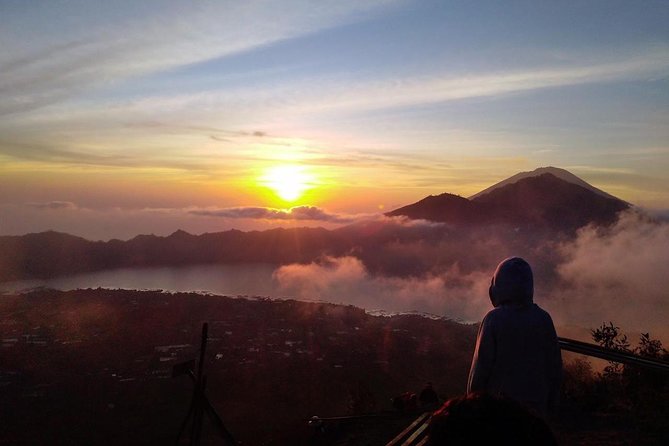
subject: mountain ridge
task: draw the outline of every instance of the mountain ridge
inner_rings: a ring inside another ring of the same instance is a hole
[[[454,254],[461,266],[474,261],[466,257],[467,247],[492,233],[519,246],[530,246],[543,239],[557,240],[574,235],[577,229],[591,223],[602,225],[613,223],[618,213],[630,207],[625,201],[609,198],[545,172],[504,185],[472,199],[448,193],[433,195],[385,214],[389,216],[402,216],[412,219],[430,220],[447,225],[406,225],[400,221],[373,221],[356,223],[330,230],[321,227],[283,228],[246,232],[235,229],[221,232],[194,235],[180,229],[167,236],[140,235],[128,240],[90,241],[80,237],[53,231],[15,236],[0,236],[0,282],[27,279],[43,279],[108,269],[234,263],[259,263],[282,264],[315,262],[326,257],[356,256],[372,274],[377,271],[399,275],[419,275],[435,267],[435,262],[445,262],[443,255],[428,256],[422,251],[410,250],[401,256],[397,255],[398,246],[435,246],[446,244],[452,252],[455,245],[464,246],[461,254]]]

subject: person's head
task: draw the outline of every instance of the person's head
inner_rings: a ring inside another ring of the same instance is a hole
[[[533,276],[531,267],[524,259],[517,257],[512,257],[504,260],[498,265],[491,280],[491,284],[489,290],[489,295],[494,308],[504,304],[518,304],[523,305],[532,303],[533,299]]]
[[[480,393],[475,393],[469,395],[451,399],[434,413],[428,427],[427,446],[446,446],[502,444],[511,444],[515,446],[546,445],[557,445],[556,440],[546,422],[515,401],[507,398],[497,397]]]

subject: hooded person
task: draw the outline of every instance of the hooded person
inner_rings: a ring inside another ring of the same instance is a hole
[[[489,295],[494,308],[487,313],[480,325],[468,381],[467,393],[482,392],[511,398],[525,405],[540,415],[546,417],[556,409],[559,391],[562,362],[555,329],[550,315],[533,302],[533,275],[530,265],[518,256],[504,260],[498,265],[491,281]]]

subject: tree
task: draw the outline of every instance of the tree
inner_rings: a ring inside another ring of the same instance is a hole
[[[638,417],[643,417],[654,412],[660,407],[664,407],[667,393],[667,375],[661,372],[646,369],[636,366],[613,362],[609,362],[600,376],[600,384],[611,398],[609,402],[618,406],[629,407]],[[661,341],[651,338],[650,333],[642,333],[637,346],[632,349],[627,336],[621,333],[620,328],[611,322],[602,324],[599,328],[591,330],[593,340],[603,347],[615,350],[635,353],[639,355],[652,358],[665,359],[669,358],[669,352],[663,348]]]
[[[603,323],[599,328],[591,330],[593,340],[603,347],[609,349],[626,352],[630,352],[630,344],[626,335],[621,334],[619,327],[614,325],[611,321],[607,324]],[[604,376],[614,379],[622,374],[624,368],[621,363],[610,361],[608,366],[604,367]]]
[[[650,338],[650,333],[642,333],[640,338],[639,345],[635,350],[636,353],[640,355],[652,358],[656,358],[660,359],[669,356],[669,352],[662,347],[661,341]]]

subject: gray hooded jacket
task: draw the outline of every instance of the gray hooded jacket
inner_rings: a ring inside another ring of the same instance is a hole
[[[525,260],[515,257],[500,262],[493,276],[489,292],[494,309],[488,312],[480,325],[468,383],[468,393],[479,391],[510,397],[526,405],[545,416],[554,410],[557,405],[561,372],[561,357],[555,329],[550,315],[533,302],[533,278],[531,268]]]

